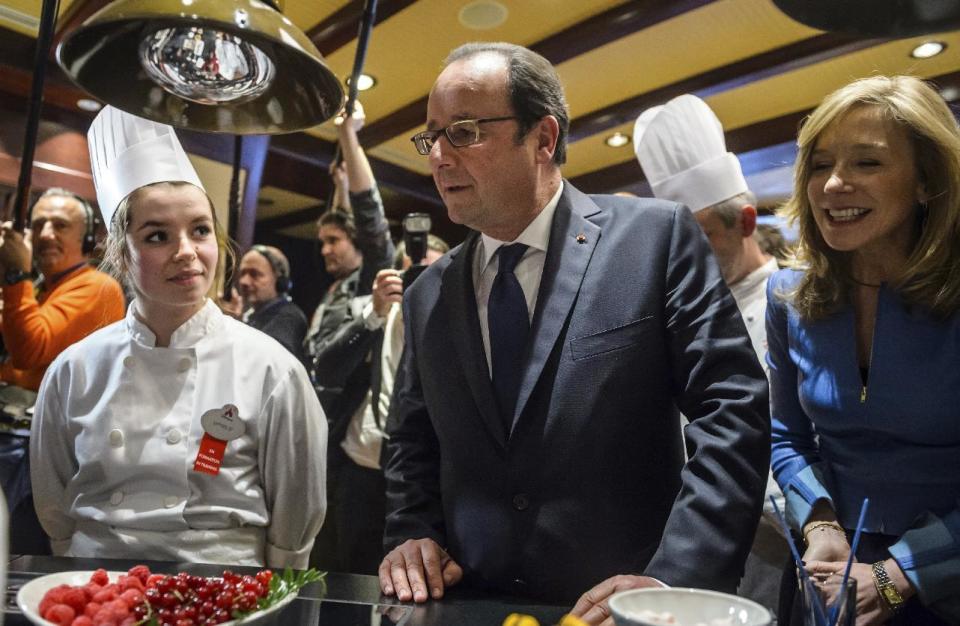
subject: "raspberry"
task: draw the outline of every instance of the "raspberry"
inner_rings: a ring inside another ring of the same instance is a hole
[[[71,626],[94,626],[94,622],[91,618],[84,615],[82,615],[75,618],[71,624]]]
[[[145,597],[143,593],[136,589],[127,589],[121,594],[120,598],[131,611],[136,606],[143,603],[145,601]]]
[[[95,602],[91,601],[86,606],[84,610],[84,615],[91,618],[91,619],[95,617],[100,610],[102,606],[100,603]]]
[[[152,574],[149,569],[147,565],[137,565],[128,570],[128,575],[136,577],[145,585]]]
[[[98,569],[91,575],[90,582],[92,582],[103,586],[109,584],[109,577],[105,569],[102,568]]]
[[[157,586],[158,582],[166,578],[163,574],[150,574],[147,579],[146,584],[145,582],[147,588],[152,588]]]
[[[81,615],[88,600],[82,587],[71,587],[63,592],[61,602],[73,608],[75,612]]]
[[[62,626],[70,626],[76,615],[74,609],[67,605],[63,604],[55,604],[46,611],[43,616],[46,620]]]
[[[128,575],[123,575],[118,578],[118,583],[121,589],[122,590],[135,589],[141,591],[141,592],[145,590],[144,584],[139,577]]]

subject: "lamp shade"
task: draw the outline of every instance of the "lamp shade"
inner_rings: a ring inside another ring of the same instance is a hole
[[[783,12],[798,22],[822,30],[843,32],[867,36],[882,36],[905,37],[952,30],[960,27],[960,0],[845,0],[841,2],[834,0],[773,0],[774,4]]]
[[[333,116],[343,106],[344,90],[311,41],[295,25],[266,2],[254,0],[114,0],[66,36],[56,52],[60,66],[81,87],[99,99],[133,115],[169,125],[201,131],[237,134],[279,134],[310,128]]]

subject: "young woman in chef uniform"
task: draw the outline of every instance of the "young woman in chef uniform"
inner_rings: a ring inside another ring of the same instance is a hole
[[[209,297],[220,289],[227,260],[227,242],[210,201],[171,128],[106,107],[95,119],[88,136],[98,201],[109,229],[106,257],[137,294],[125,318],[69,348],[51,365],[41,387],[32,428],[31,467],[37,512],[57,555],[304,567],[325,512],[326,421],[303,366],[272,338],[222,314]]]

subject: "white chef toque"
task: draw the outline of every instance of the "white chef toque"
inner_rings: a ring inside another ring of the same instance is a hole
[[[181,181],[192,184],[204,191],[203,185],[180,143],[172,127],[134,116],[110,106],[105,106],[94,120],[88,132],[88,144],[92,173],[100,211],[105,224],[109,227],[112,218],[121,201],[138,188],[152,183]]]
[[[636,155],[656,198],[683,203],[695,212],[729,199],[748,190],[737,156],[726,150],[723,127],[716,116],[706,103],[696,96],[685,94],[673,99],[664,105],[650,108],[642,113],[635,123],[633,139]]]

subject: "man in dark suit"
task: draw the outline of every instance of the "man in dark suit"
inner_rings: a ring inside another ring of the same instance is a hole
[[[595,624],[606,618],[606,597],[615,590],[664,584],[735,590],[756,528],[769,463],[769,423],[766,382],[735,304],[695,220],[687,209],[674,203],[583,194],[561,178],[568,118],[561,86],[552,66],[536,53],[510,44],[469,44],[452,52],[430,94],[426,130],[413,138],[419,152],[429,156],[432,174],[452,220],[474,229],[465,242],[428,268],[404,296],[406,347],[389,427],[387,554],[378,571],[384,593],[423,602],[461,581],[475,588],[551,601],[571,602],[587,589],[574,611]],[[692,420],[686,432],[691,454],[686,465],[677,409]]]

